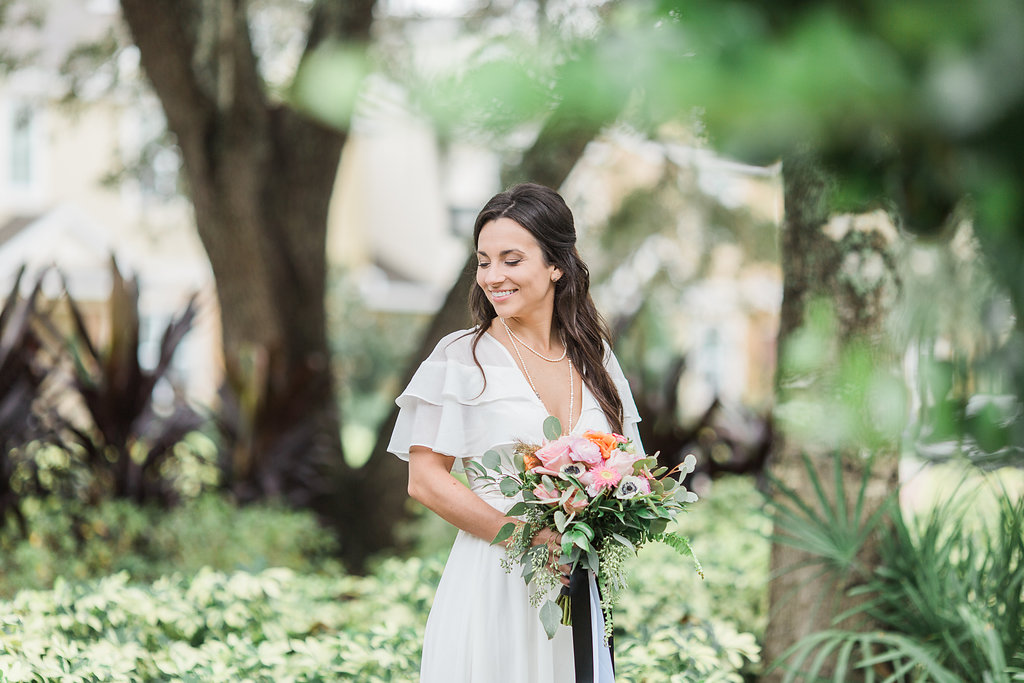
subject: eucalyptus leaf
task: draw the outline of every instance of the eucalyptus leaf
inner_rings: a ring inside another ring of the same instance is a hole
[[[513,457],[513,464],[516,471],[520,472],[524,472],[525,468],[524,457],[522,453],[516,452]]]
[[[487,450],[482,457],[483,466],[490,470],[498,470],[500,467],[501,457],[499,453],[493,450]]]
[[[499,488],[503,495],[507,497],[515,496],[520,490],[520,484],[515,479],[509,478],[503,478],[499,484]]]
[[[505,524],[504,524],[491,542],[491,545],[496,545],[506,540],[511,536],[515,529],[515,522],[510,522]]]
[[[593,548],[587,549],[587,558],[590,569],[592,569],[596,574],[599,570],[599,558],[597,552]]]
[[[659,518],[651,521],[650,526],[650,533],[655,536],[659,535],[663,533],[667,527],[668,520]]]
[[[548,416],[543,423],[543,433],[546,439],[550,441],[558,439],[562,433],[562,427],[559,419],[554,416]]]
[[[562,614],[561,608],[552,600],[548,600],[540,607],[540,618],[548,639],[554,638],[561,620]]]
[[[560,533],[564,533],[568,521],[567,517],[562,510],[555,510],[553,517],[556,528]]]
[[[509,509],[506,513],[506,515],[511,516],[518,516],[526,513],[530,508],[528,504],[524,501],[519,501]]]
[[[667,477],[660,481],[662,482],[663,488],[665,492],[670,492],[678,486],[678,482],[674,479],[670,477]]]

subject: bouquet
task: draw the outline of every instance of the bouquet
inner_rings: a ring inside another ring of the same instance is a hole
[[[479,476],[492,480],[506,497],[522,497],[507,513],[523,521],[505,524],[491,543],[508,542],[504,568],[510,572],[515,564],[521,565],[523,579],[537,589],[530,594],[549,638],[553,638],[559,622],[571,626],[569,593],[564,589],[555,602],[544,598],[561,581],[548,565],[548,546],[531,544],[534,536],[545,527],[562,533],[561,564],[594,571],[602,598],[606,639],[612,632],[611,608],[626,584],[624,561],[648,541],[663,541],[682,554],[692,556],[698,573],[704,575],[686,537],[666,531],[668,523],[698,498],[671,475],[692,472],[697,460],[688,454],[683,463],[670,471],[657,465],[656,457],[637,452],[633,443],[620,434],[588,431],[581,435],[561,436],[561,423],[553,415],[544,421],[545,444],[518,443],[513,450],[511,472],[496,451],[487,451],[481,461],[468,464]]]

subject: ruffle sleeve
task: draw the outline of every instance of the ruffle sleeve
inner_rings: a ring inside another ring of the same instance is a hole
[[[387,450],[407,462],[411,446],[423,446],[438,453],[456,458],[455,471],[462,470],[462,459],[478,457],[495,445],[495,419],[500,411],[509,409],[508,401],[522,400],[520,396],[510,389],[518,379],[514,374],[506,377],[507,369],[488,366],[486,387],[481,371],[467,354],[468,340],[460,338],[461,333],[454,333],[442,339],[416,372],[403,392],[395,401],[401,409]]]

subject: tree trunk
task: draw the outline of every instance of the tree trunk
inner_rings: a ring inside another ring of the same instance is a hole
[[[842,383],[851,376],[837,374],[854,352],[866,353],[872,360],[868,371],[895,378],[898,374],[895,354],[884,347],[885,323],[900,289],[891,255],[898,242],[896,231],[880,213],[863,217],[839,217],[828,222],[827,180],[810,156],[794,156],[783,161],[785,220],[782,232],[784,295],[780,322],[777,385],[778,440],[771,464],[771,473],[809,505],[820,509],[803,456],[807,456],[833,505],[836,501],[834,468],[838,465],[848,513],[852,511],[865,467],[869,470],[862,520],[867,520],[896,488],[899,443],[895,434],[858,441],[855,434],[840,439],[826,424],[817,424],[812,431],[797,429],[799,405],[820,406],[829,418],[840,412],[850,420],[870,422],[868,392],[851,391]],[[848,567],[814,564],[817,557],[776,540],[772,545],[769,621],[765,638],[764,661],[771,662],[806,634],[838,626],[834,618],[855,603],[847,596],[848,589],[864,580],[878,564],[875,541],[867,540]],[[831,322],[817,338],[820,356],[813,363],[794,362],[794,354],[806,349],[809,331],[820,324],[821,302],[826,302]],[[769,681],[782,680],[778,670],[765,677]],[[776,539],[786,530],[776,522]],[[783,495],[774,493],[775,502],[784,503]]]
[[[246,500],[282,495],[296,504],[322,506],[326,499],[324,471],[342,459],[327,337],[324,304],[326,270],[325,249],[327,210],[345,135],[320,125],[289,108],[268,101],[252,48],[245,0],[121,0],[123,14],[140,54],[141,63],[166,113],[168,127],[177,137],[194,206],[197,229],[209,257],[217,286],[230,407],[235,407],[234,445],[224,467],[227,484]],[[314,2],[306,51],[330,37],[358,41],[368,39],[373,0],[346,3]]]

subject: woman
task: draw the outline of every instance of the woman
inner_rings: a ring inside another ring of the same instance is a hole
[[[636,427],[639,418],[626,381],[608,343],[608,333],[589,295],[589,273],[575,247],[576,235],[571,212],[557,193],[538,184],[521,184],[492,198],[477,217],[474,232],[478,260],[477,285],[469,297],[475,328],[446,335],[424,362],[397,401],[401,409],[388,450],[409,462],[409,494],[459,529],[427,622],[421,669],[421,683],[500,683],[504,682],[563,683],[574,680],[573,643],[570,628],[560,626],[554,638],[548,640],[520,573],[502,569],[503,548],[489,543],[511,518],[504,513],[515,503],[468,471],[468,488],[452,475],[466,459],[479,458],[489,449],[508,454],[516,441],[542,443],[542,423],[549,414],[558,417],[566,433],[581,433],[588,429],[620,432],[640,445]],[[610,654],[598,636],[594,653],[595,681],[613,681]],[[548,544],[551,571],[562,572],[563,584],[568,567],[556,567],[560,535],[543,529],[533,542]],[[599,610],[595,610],[592,632],[603,633]]]

